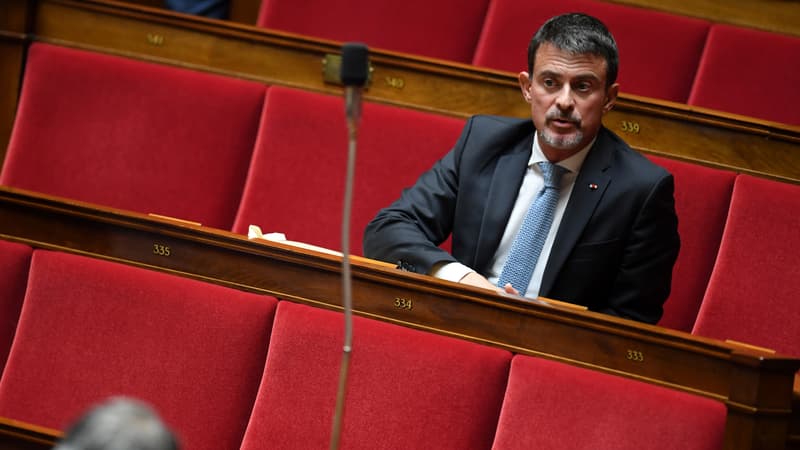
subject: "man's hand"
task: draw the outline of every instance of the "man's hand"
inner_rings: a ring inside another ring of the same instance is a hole
[[[470,272],[462,278],[459,282],[465,284],[476,287],[492,290],[496,292],[516,295],[520,295],[518,291],[512,287],[511,283],[507,283],[503,288],[498,287],[491,283],[484,277],[476,272]]]

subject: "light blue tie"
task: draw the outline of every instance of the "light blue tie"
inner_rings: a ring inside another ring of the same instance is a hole
[[[568,169],[548,162],[537,163],[541,170],[544,178],[544,186],[533,201],[513,242],[509,255],[498,280],[498,286],[502,288],[506,283],[510,283],[523,297],[527,290],[535,267],[549,232],[553,219],[559,195],[559,186],[561,177]]]

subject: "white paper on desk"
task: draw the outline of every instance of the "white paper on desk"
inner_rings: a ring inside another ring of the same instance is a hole
[[[276,232],[264,234],[259,226],[250,224],[248,228],[248,240],[260,239],[270,241],[279,242],[290,245],[323,253],[339,256],[344,256],[341,252],[301,242],[287,240],[285,234]]]

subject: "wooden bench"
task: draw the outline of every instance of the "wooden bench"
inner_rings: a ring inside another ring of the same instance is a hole
[[[794,376],[800,365],[800,360],[766,351],[571,308],[513,300],[485,291],[398,270],[368,261],[354,261],[352,269],[354,308],[359,315],[503,348],[515,353],[536,356],[680,390],[722,401],[727,405],[726,448],[784,448],[788,434]],[[341,258],[280,243],[249,240],[243,236],[190,224],[68,201],[2,187],[0,191],[0,237],[40,248],[62,250],[146,267],[326,308],[341,309],[340,292]],[[169,256],[158,250],[169,247]]]

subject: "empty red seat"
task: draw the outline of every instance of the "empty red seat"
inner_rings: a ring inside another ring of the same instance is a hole
[[[547,2],[523,0],[492,0],[473,62],[477,65],[514,72],[527,71],[527,53],[528,43],[538,28],[550,17],[569,12],[582,12],[595,16],[605,24],[614,36],[619,49],[620,61],[618,80],[622,92],[684,103],[688,97],[710,24],[702,20],[646,9],[593,0],[563,0],[556,2]]]
[[[800,215],[800,186],[746,175],[739,175],[735,183],[729,213],[717,258],[693,333],[698,335],[720,339],[728,339],[773,349],[785,354],[800,356],[800,309],[796,298],[800,289],[800,235],[798,226]]]
[[[259,137],[244,194],[234,228],[236,232],[247,233],[248,225],[259,225],[263,231],[284,233],[289,240],[304,242],[332,249],[341,249],[342,211],[348,146],[343,101],[339,97],[273,86],[267,94]],[[463,120],[428,113],[365,102],[359,132],[351,233],[351,254],[361,254],[361,244],[364,228],[377,212],[399,197],[402,189],[413,184],[419,175],[448,151],[456,141],[463,125]]]
[[[422,0],[408,0],[397,4],[377,1],[359,0],[341,0],[334,2],[322,0],[300,2],[283,0],[263,0],[257,22],[258,26],[337,41],[362,41],[371,47],[467,63],[471,62],[489,0],[473,0],[466,2],[455,0],[441,0],[434,2]]]
[[[800,111],[797,107],[800,102],[800,57],[800,38],[741,27],[719,24],[711,27],[688,102],[689,104],[797,126],[800,126]]]
[[[687,332],[691,331],[703,298],[715,261],[726,219],[736,173],[702,166],[697,164],[648,155],[649,159],[667,169],[675,178],[675,198],[681,247],[674,269],[670,296],[664,305],[664,313],[658,325]]]
[[[241,442],[263,370],[271,327],[277,300],[267,297],[153,271],[75,255],[36,250],[31,261],[30,277],[17,332],[0,386],[0,416],[62,430],[91,405],[116,394],[142,399],[153,406],[180,437],[183,449],[235,449]]]
[[[341,435],[341,448],[354,449],[428,448],[487,449],[491,444],[506,383],[511,356],[509,352],[461,340],[359,317],[353,317],[353,344]],[[270,448],[291,449],[327,448],[330,441],[332,420],[336,402],[343,337],[343,314],[282,301],[278,306],[263,379],[241,450]]]
[[[243,186],[255,139],[265,88],[258,83],[35,42],[29,50],[18,112],[0,180],[2,184],[144,213],[156,213],[199,222],[212,227],[230,229]]]
[[[727,413],[725,403],[654,385],[538,358],[518,355],[513,358],[507,389],[493,448],[497,450],[526,449],[534,448],[567,450],[572,449],[659,450],[718,450],[722,448]]]
[[[1,378],[11,344],[13,340],[26,288],[29,267],[32,251],[31,247],[27,245],[0,240],[0,376]]]

